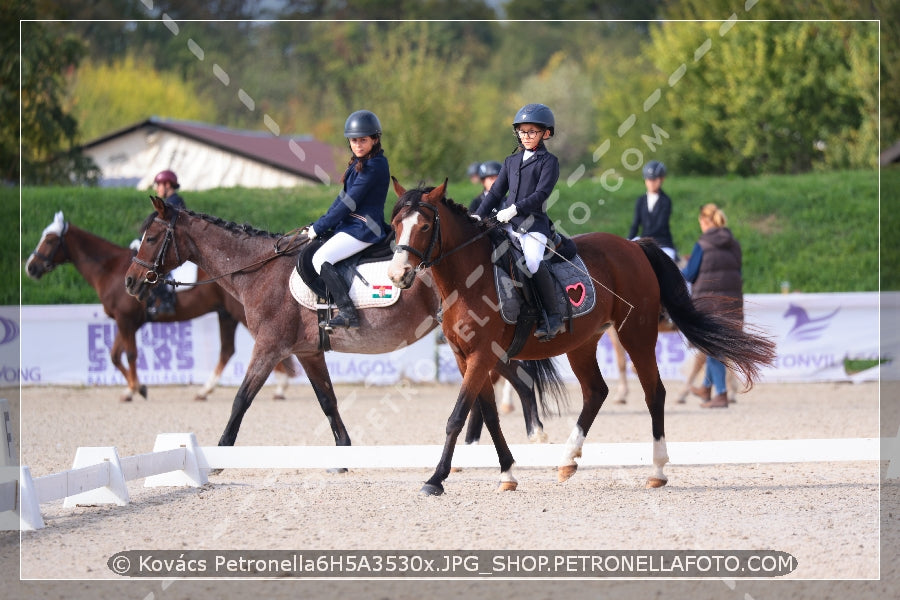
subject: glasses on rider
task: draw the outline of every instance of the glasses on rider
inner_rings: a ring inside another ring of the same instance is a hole
[[[543,130],[536,129],[532,130],[527,130],[517,129],[517,135],[524,138],[533,139],[539,135],[543,133]]]

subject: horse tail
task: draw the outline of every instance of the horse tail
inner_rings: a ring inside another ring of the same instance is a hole
[[[526,373],[518,372],[519,377],[527,382],[531,377],[533,388],[536,392],[539,405],[542,413],[546,416],[550,414],[562,415],[561,408],[566,408],[568,404],[568,399],[565,386],[552,358],[537,360],[521,360],[522,368]]]
[[[776,355],[775,343],[766,337],[745,331],[740,323],[696,308],[690,296],[684,279],[676,265],[652,239],[642,238],[637,241],[652,266],[659,283],[662,304],[673,322],[690,343],[704,353],[732,366],[742,374],[748,389],[759,376],[759,366],[773,364]]]

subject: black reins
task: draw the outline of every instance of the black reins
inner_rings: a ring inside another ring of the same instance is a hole
[[[183,286],[193,287],[213,283],[225,277],[247,271],[293,251],[309,239],[303,238],[296,242],[302,232],[300,229],[296,229],[285,247],[281,248],[279,244],[287,235],[278,238],[274,244],[274,253],[257,261],[226,273],[200,281],[192,282],[165,281],[165,283],[174,287]],[[181,211],[175,210],[171,220],[167,222],[159,217],[154,217],[154,222],[163,223],[166,227],[165,237],[152,264],[139,259],[135,254],[131,261],[148,270],[145,276],[145,281],[151,285],[155,285],[159,280],[159,269],[170,244],[175,252],[176,260],[180,265],[181,261],[177,246],[174,242],[174,231],[176,222]]]

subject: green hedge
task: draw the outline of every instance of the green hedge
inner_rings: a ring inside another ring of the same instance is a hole
[[[704,202],[715,202],[722,206],[744,250],[744,276],[746,293],[778,293],[782,281],[789,281],[793,289],[808,292],[871,291],[879,290],[878,199],[878,174],[873,172],[838,172],[830,173],[748,178],[670,176],[663,187],[673,200],[672,231],[680,253],[689,253],[699,233],[697,211]],[[4,219],[1,223],[4,262],[1,304],[16,304],[19,275],[22,304],[96,303],[96,295],[72,267],[62,267],[36,283],[24,275],[24,263],[56,211],[62,210],[69,222],[126,247],[137,235],[139,226],[152,209],[146,192],[118,189],[60,188],[25,188],[21,190],[21,222],[18,217],[19,189],[7,188],[0,191]],[[182,194],[191,209],[275,232],[283,232],[311,222],[326,210],[337,194],[338,186],[269,190],[233,188]],[[585,178],[570,185],[562,178],[558,186],[559,197],[549,212],[562,229],[571,234],[597,230],[627,235],[636,198],[644,189],[639,179],[603,183]],[[882,290],[900,290],[897,243],[891,234],[897,227],[896,211],[882,209]],[[449,190],[453,199],[466,204],[479,190],[467,182],[451,182]],[[900,169],[882,170],[882,189],[900,189]],[[396,196],[390,191],[387,209],[388,214]],[[20,260],[8,260],[20,252]],[[410,188],[417,182],[402,182]],[[21,224],[21,239],[15,229]]]

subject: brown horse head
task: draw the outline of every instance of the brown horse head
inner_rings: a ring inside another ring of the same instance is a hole
[[[442,258],[443,241],[439,211],[443,207],[450,207],[458,211],[465,211],[465,207],[457,204],[446,198],[447,178],[439,187],[421,187],[411,190],[405,190],[394,177],[394,188],[399,198],[393,210],[391,224],[396,237],[395,256],[388,269],[388,275],[394,284],[403,289],[411,286],[418,271],[430,267]]]
[[[186,261],[179,253],[174,237],[174,227],[180,211],[176,208],[169,205],[159,196],[150,196],[155,212],[150,214],[141,227],[142,233],[141,243],[137,253],[132,259],[132,264],[126,272],[125,287],[129,294],[143,301],[147,296],[151,288],[157,284],[164,275]]]
[[[65,242],[65,236],[68,229],[68,225],[61,210],[55,214],[54,219],[44,230],[40,240],[27,261],[25,266],[27,275],[36,280],[53,270],[58,265],[67,262],[69,257]]]

